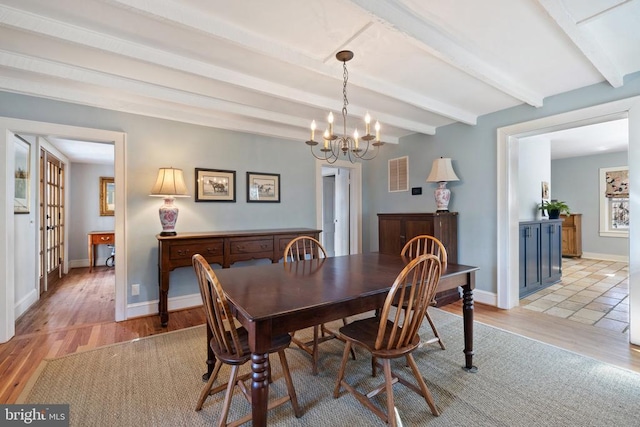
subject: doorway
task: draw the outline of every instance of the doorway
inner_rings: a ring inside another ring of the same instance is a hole
[[[321,242],[328,252],[332,252],[328,245],[333,249],[333,256],[361,253],[362,247],[361,227],[362,207],[361,195],[362,189],[361,164],[357,163],[353,164],[347,161],[338,161],[333,164],[329,165],[324,162],[316,160],[316,225],[323,230],[321,234]],[[330,199],[325,203],[325,197]],[[325,215],[325,210],[329,211]]]
[[[0,146],[9,147],[0,157],[13,156],[13,134],[38,135],[54,135],[72,140],[102,142],[115,144],[115,182],[116,190],[115,229],[116,241],[121,242],[115,256],[118,267],[115,273],[115,321],[127,320],[126,285],[127,281],[126,238],[125,234],[126,224],[126,188],[125,149],[126,133],[90,128],[85,128],[42,122],[38,122],[2,117],[0,121]],[[13,210],[13,198],[6,197],[0,200],[0,221],[4,224],[0,229],[0,299],[0,343],[8,341],[15,334],[16,298],[14,285],[18,260],[14,251],[14,245],[21,232],[16,226],[13,215],[5,215]],[[40,217],[33,212],[32,218],[22,215],[26,221],[25,227],[40,227]],[[37,265],[28,271],[33,271],[31,285],[33,290],[39,291]],[[0,173],[4,176],[11,176],[7,170],[14,164],[6,161],[0,163]],[[13,194],[13,180],[6,180],[4,194],[8,195]],[[38,257],[36,238],[31,242],[33,259]],[[64,229],[66,242],[69,231],[68,227]],[[39,150],[34,150],[33,155],[39,156]],[[64,215],[69,216],[66,210]],[[67,217],[64,223],[68,223]]]
[[[40,208],[39,214],[40,218],[39,235],[39,279],[40,295],[61,279],[65,270],[64,266],[65,254],[65,208],[66,204],[65,189],[65,164],[59,159],[40,145],[40,165],[39,196],[38,204]]]
[[[634,170],[631,165],[640,163],[640,97],[626,99],[501,128],[497,132],[497,163],[498,167],[497,186],[497,227],[498,241],[497,274],[498,278],[497,299],[498,307],[508,309],[517,306],[519,302],[518,281],[518,223],[519,219],[517,189],[518,185],[518,138],[582,125],[598,123],[614,119],[629,117],[629,168],[631,211],[640,212],[640,203],[634,195],[640,186],[640,170]],[[629,235],[629,314],[630,320],[629,339],[631,343],[640,344],[640,275],[637,271],[640,252],[640,228],[631,228]]]

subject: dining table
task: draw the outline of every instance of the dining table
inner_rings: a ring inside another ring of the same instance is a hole
[[[381,308],[394,281],[409,260],[400,256],[371,252],[365,253],[284,263],[256,265],[226,269],[216,269],[215,273],[227,297],[235,317],[248,332],[252,368],[251,383],[252,420],[254,426],[266,426],[269,384],[269,362],[268,353],[273,335],[286,333]],[[477,267],[449,263],[443,271],[437,288],[438,292],[458,288],[462,289],[464,341],[464,369],[474,373],[477,369],[473,364],[473,292]],[[211,374],[215,360],[209,345],[210,335],[208,331],[208,371],[204,378]]]

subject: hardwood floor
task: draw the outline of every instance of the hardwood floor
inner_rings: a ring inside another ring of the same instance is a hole
[[[99,266],[93,273],[88,273],[88,268],[74,269],[54,288],[16,322],[16,335],[8,342],[0,345],[0,403],[14,403],[27,382],[43,359],[57,357],[123,341],[203,324],[205,320],[201,307],[173,312],[168,328],[160,327],[158,316],[149,316],[116,323],[114,319],[114,270]],[[626,335],[519,308],[503,310],[481,304],[475,304],[475,320],[628,369],[640,372],[640,347],[628,345]],[[459,302],[441,308],[452,313],[461,314],[462,308]]]
[[[110,344],[198,325],[205,323],[204,313],[201,307],[172,312],[170,325],[166,328],[161,327],[157,316],[142,317],[121,322],[115,322],[114,288],[115,280],[114,270],[106,267],[98,267],[90,274],[87,268],[72,269],[61,281],[22,316],[16,322],[16,335],[8,342],[0,345],[0,403],[14,403],[27,382],[43,359],[58,357]]]

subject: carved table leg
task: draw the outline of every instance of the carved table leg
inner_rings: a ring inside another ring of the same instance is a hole
[[[462,368],[467,371],[473,373],[477,372],[477,367],[473,365],[473,357],[474,353],[473,348],[473,324],[474,312],[473,314],[474,307],[473,300],[472,283],[475,278],[475,274],[471,273],[469,283],[463,287],[463,310],[464,332],[464,339],[465,345],[464,349],[465,359],[465,366]]]
[[[252,398],[252,418],[253,426],[263,427],[267,425],[268,387],[269,371],[269,362],[268,353],[252,353],[252,388],[251,392]]]

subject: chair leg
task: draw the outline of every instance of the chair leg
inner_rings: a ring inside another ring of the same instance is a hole
[[[433,397],[426,385],[422,376],[416,364],[412,354],[407,354],[406,358],[408,363],[411,368],[416,379],[419,385],[426,402],[430,408],[433,415],[439,416],[439,412],[437,408]]]
[[[233,395],[234,389],[236,385],[239,367],[239,366],[233,364],[231,371],[229,380],[226,392],[222,410],[220,416],[218,426],[222,427],[227,425],[226,423]]]
[[[351,341],[346,341],[342,359],[340,367],[337,378],[336,384],[334,390],[334,398],[338,398],[341,386],[341,383],[344,377],[346,365],[348,359],[349,353],[352,347]]]
[[[393,377],[390,364],[390,359],[383,359],[382,362],[384,372],[385,380],[385,389],[387,397],[387,422],[391,427],[396,427],[396,421],[394,408],[395,408],[394,398],[393,391]]]
[[[355,352],[353,346],[351,349],[351,355],[353,360],[356,360],[356,357]],[[343,318],[342,321],[343,321],[343,325],[345,326],[349,323],[348,322],[346,318]]]
[[[207,383],[202,390],[197,403],[195,410],[199,412],[202,408],[205,401],[210,394],[211,389],[216,378],[223,363],[217,360],[214,367],[214,370],[211,375]]]
[[[316,325],[313,329],[313,333],[312,362],[312,373],[315,377],[318,373],[318,342],[320,330],[320,325]]]
[[[280,360],[289,396],[296,418],[300,418],[302,415],[298,402],[297,397],[290,372],[284,349],[278,352]]]
[[[440,336],[433,321],[430,316],[427,309],[426,313],[425,311],[425,316],[430,325],[435,336],[442,350],[445,350],[445,346],[443,341]]]

